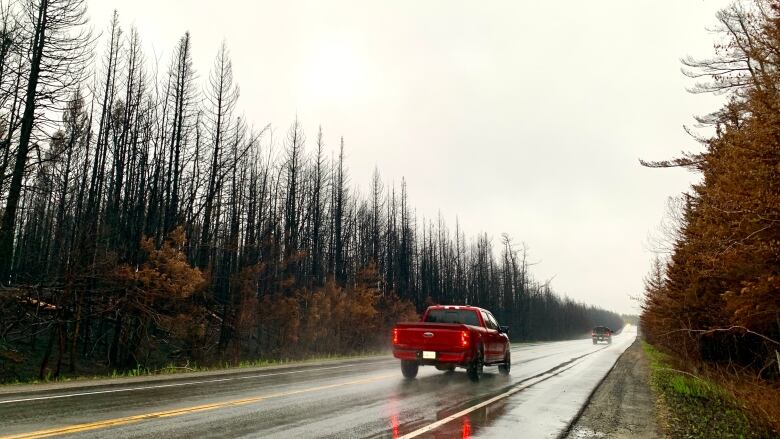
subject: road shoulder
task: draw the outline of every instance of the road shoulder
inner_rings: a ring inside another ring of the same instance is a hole
[[[573,439],[600,438],[619,439],[626,438],[651,439],[663,437],[657,421],[656,397],[650,386],[650,370],[648,361],[641,347],[641,343],[638,338],[620,357],[613,368],[597,388],[580,416],[572,426],[566,438]]]

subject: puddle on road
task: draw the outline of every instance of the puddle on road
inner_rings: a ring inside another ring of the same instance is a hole
[[[479,429],[490,424],[497,419],[506,414],[506,402],[502,400],[456,419],[418,437],[431,439],[472,438],[477,433]],[[449,417],[459,409],[448,408],[437,413],[435,420],[428,420],[409,424],[401,422],[399,413],[392,414],[389,419],[393,439],[397,438],[437,421]],[[508,436],[516,436],[515,432],[508,432]]]
[[[484,407],[444,425],[429,433],[421,436],[423,438],[434,438],[438,439],[453,438],[470,438],[478,436],[480,429],[491,424],[497,419],[506,414],[506,404],[504,399],[493,404]],[[497,433],[496,437],[522,437],[521,431],[507,431],[505,436]]]
[[[443,419],[490,398],[516,384],[508,377],[495,373],[485,373],[479,383],[472,383],[463,371],[458,371],[453,373],[436,374],[413,380],[404,380],[400,382],[394,392],[389,398],[385,406],[387,428],[386,433],[376,437],[387,437],[398,438]],[[498,416],[499,404],[492,404],[463,417],[451,421],[419,437],[435,438],[472,437],[475,430],[474,419],[478,425]],[[418,398],[425,395],[434,395],[431,400],[423,410],[408,407],[402,402],[409,398]]]

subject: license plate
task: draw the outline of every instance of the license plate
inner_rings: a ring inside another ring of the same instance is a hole
[[[434,351],[423,351],[422,354],[422,358],[425,359],[436,359],[436,352]]]

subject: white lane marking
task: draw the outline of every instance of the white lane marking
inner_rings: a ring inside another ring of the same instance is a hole
[[[190,385],[222,382],[282,375],[294,374],[307,372],[328,370],[359,366],[365,364],[374,364],[388,361],[382,359],[381,361],[369,362],[311,369],[261,374],[245,376],[196,381],[187,381],[187,382],[124,388],[72,393],[68,394],[42,396],[0,401],[0,405],[5,404],[34,401],[56,399],[73,397],[91,395],[134,391],[165,388],[186,386]]]
[[[590,355],[585,355],[567,366],[562,368],[551,371],[534,379],[487,400],[442,419],[419,429],[398,437],[397,439],[409,439],[414,438],[439,427],[461,417],[473,412],[481,408],[506,398],[528,388],[547,380],[568,370],[578,365],[583,362],[585,357]]]

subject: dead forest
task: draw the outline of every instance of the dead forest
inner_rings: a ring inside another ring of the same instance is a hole
[[[223,44],[210,65],[194,66],[191,47],[198,41],[185,31],[158,63],[143,51],[143,35],[123,24],[119,12],[99,23],[88,22],[85,0],[0,0],[0,381],[107,372],[141,367],[153,370],[169,365],[235,363],[246,360],[291,358],[363,352],[387,347],[389,326],[400,320],[415,319],[428,303],[474,304],[491,309],[502,324],[510,325],[512,340],[550,340],[585,335],[593,325],[623,326],[618,314],[574,302],[556,294],[548,283],[534,278],[528,249],[508,236],[466,235],[457,222],[450,226],[440,216],[426,217],[411,205],[412,191],[399,175],[386,183],[377,168],[370,182],[351,182],[347,161],[348,139],[293,117],[288,128],[257,124],[242,117],[238,83],[227,44]]]

